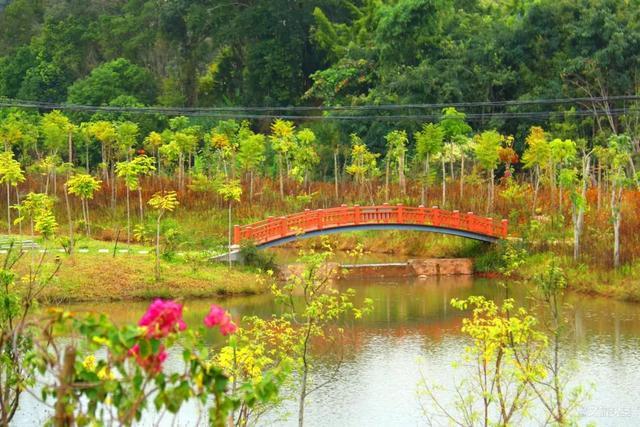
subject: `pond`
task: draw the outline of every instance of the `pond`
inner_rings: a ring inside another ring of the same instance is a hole
[[[423,279],[386,280],[373,278],[340,280],[336,284],[340,289],[355,288],[358,299],[371,298],[374,302],[374,312],[368,317],[348,327],[343,351],[332,350],[320,355],[319,375],[330,375],[336,364],[340,362],[340,370],[336,380],[310,396],[305,419],[309,426],[410,426],[427,424],[423,412],[432,410],[429,399],[419,393],[419,382],[424,378],[429,384],[443,386],[442,402],[450,398],[449,391],[464,372],[452,367],[452,362],[460,360],[466,342],[459,332],[464,314],[450,307],[450,298],[462,298],[472,295],[483,295],[500,300],[505,291],[495,281],[464,276]],[[636,425],[640,419],[640,407],[637,402],[640,392],[640,306],[590,296],[568,295],[570,332],[565,344],[564,359],[575,361],[575,371],[571,377],[572,384],[592,388],[591,398],[579,412],[584,416],[580,421],[581,425],[591,421],[601,425],[621,426]],[[187,301],[185,317],[188,324],[198,325],[211,303],[216,302],[228,308],[236,319],[249,314],[268,316],[278,308],[268,295],[212,300]],[[106,313],[118,322],[137,322],[148,303],[100,303],[71,307],[76,310],[88,310]],[[24,405],[14,425],[39,424],[44,414],[34,402]],[[283,410],[293,415],[284,421],[274,415],[262,419],[262,425],[296,425],[296,402],[289,402]],[[523,305],[529,304],[526,288],[512,288],[512,295]],[[191,425],[189,412],[178,417],[178,425]]]

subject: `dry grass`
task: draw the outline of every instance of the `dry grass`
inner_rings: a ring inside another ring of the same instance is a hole
[[[73,257],[64,256],[60,257],[61,266],[57,275],[45,288],[40,298],[45,303],[64,303],[86,301],[108,301],[149,299],[157,297],[172,298],[202,298],[223,295],[257,294],[266,290],[259,274],[245,269],[237,268],[230,269],[226,266],[219,264],[206,264],[196,269],[182,261],[162,262],[162,280],[156,283],[154,279],[154,261],[152,256],[134,255],[121,255],[114,257],[103,254],[78,254]],[[27,254],[17,263],[16,269],[21,274],[26,274],[32,261],[31,255]],[[51,271],[54,267],[53,257],[49,256],[44,266],[45,271]]]
[[[254,277],[245,271],[226,271],[216,267],[204,267],[195,274],[187,264],[178,262],[164,263],[164,280],[157,284],[152,281],[152,259],[120,256],[114,260],[107,256],[82,258],[78,255],[75,266],[66,261],[58,283],[51,287],[51,298],[98,299],[147,298],[156,295],[179,295],[204,296],[220,293],[258,292]],[[622,210],[621,241],[621,260],[624,265],[618,272],[612,269],[613,236],[608,192],[604,188],[600,195],[600,207],[596,188],[590,188],[588,195],[589,207],[586,214],[582,248],[583,268],[568,261],[564,263],[574,289],[630,300],[640,300],[637,280],[628,271],[640,273],[640,191],[628,191],[625,195]],[[570,201],[565,193],[561,211],[558,206],[558,197],[547,188],[541,190],[537,200],[538,218],[542,218],[535,231],[531,226],[533,213],[531,189],[525,186],[518,198],[511,200],[504,197],[505,183],[497,185],[494,217],[510,218],[510,231],[516,235],[528,237],[532,252],[566,260],[570,260],[572,231]],[[248,223],[271,215],[278,216],[308,208],[324,208],[345,203],[370,204],[371,200],[354,183],[341,181],[339,198],[335,196],[332,182],[312,182],[309,190],[288,182],[285,191],[289,195],[301,194],[310,190],[311,198],[288,196],[284,201],[280,197],[277,182],[261,178],[256,184],[256,197],[251,203],[245,194],[242,201],[234,207],[234,223]],[[166,218],[163,226],[178,232],[174,251],[222,248],[225,244],[227,227],[225,204],[214,192],[198,193],[188,190],[179,192],[180,207]],[[351,250],[361,242],[367,251],[409,257],[470,257],[486,251],[483,247],[463,239],[408,232],[362,232],[330,236],[337,250]],[[91,216],[96,236],[111,242],[117,229],[121,230],[120,245],[124,245],[122,231],[126,222],[124,207],[124,186],[118,188],[118,207],[115,212],[110,209],[110,189],[105,186],[91,203]],[[448,184],[448,199],[445,207],[484,214],[486,210],[486,185],[468,178],[464,196],[460,198],[457,181]],[[145,200],[160,189],[176,189],[176,184],[169,179],[148,179],[143,184]],[[390,203],[420,204],[420,184],[410,181],[407,196],[393,198]],[[440,186],[432,185],[427,194],[427,206],[440,203]],[[20,190],[37,189],[41,186],[38,178],[30,177]],[[58,203],[56,216],[61,223],[60,232],[66,231],[62,204]],[[311,239],[295,245],[302,248],[319,247],[320,239]],[[385,199],[379,181],[373,202],[380,203]],[[79,211],[78,201],[72,198],[76,217]],[[390,194],[396,196],[401,193],[393,185]],[[137,215],[134,208],[132,223],[137,224]],[[152,222],[152,214],[147,211],[147,221]],[[101,242],[108,247],[114,243]]]
[[[459,237],[449,236],[425,232],[405,231],[368,231],[364,232],[355,232],[336,234],[325,237],[337,251],[351,251],[361,244],[365,252],[371,253],[395,255],[407,257],[442,258],[467,257],[472,256],[480,251],[486,246],[482,243]],[[318,237],[301,240],[293,244],[289,244],[289,247],[300,249],[322,249],[323,238]]]

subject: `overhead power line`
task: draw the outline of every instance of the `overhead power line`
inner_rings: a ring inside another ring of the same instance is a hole
[[[618,116],[629,113],[627,108],[617,108],[603,109],[603,104],[631,101],[640,101],[640,96],[617,96],[608,97],[549,99],[464,103],[412,104],[394,104],[382,106],[324,107],[223,107],[201,108],[173,107],[121,107],[55,103],[12,99],[0,99],[0,107],[35,108],[45,110],[59,110],[96,113],[160,114],[173,116],[182,115],[194,117],[209,117],[225,119],[272,119],[279,118],[293,120],[418,120],[427,121],[439,120],[442,116],[438,110],[447,106],[470,108],[474,107],[497,106],[509,107],[539,105],[559,105],[592,103],[593,108],[572,111],[573,115],[581,117],[603,114]],[[466,112],[466,120],[476,120],[526,118],[544,119],[565,111],[513,111],[491,112]],[[354,115],[353,112],[364,111],[413,109],[426,108],[438,109],[437,113],[393,114],[370,114]],[[324,115],[304,115],[296,112],[311,111],[315,112],[324,110]],[[332,111],[349,111],[349,114],[328,115]],[[282,114],[271,111],[293,111],[295,114]],[[268,111],[262,114],[250,111]]]
[[[157,109],[177,109],[196,112],[209,111],[233,111],[237,112],[250,111],[329,111],[386,110],[411,109],[438,109],[448,107],[465,107],[472,108],[476,107],[499,106],[507,107],[512,106],[535,105],[552,105],[630,101],[640,101],[640,95],[623,95],[619,96],[599,97],[584,97],[519,100],[436,103],[392,104],[368,105],[336,106],[248,106],[226,107],[113,107],[101,106],[101,108],[117,109],[121,108],[142,109],[152,110]],[[75,108],[96,107],[92,106],[73,104],[57,104],[46,102],[12,99],[6,101],[45,107],[53,105],[64,105],[69,108]]]
[[[550,104],[554,105],[602,102],[631,101],[640,100],[640,95],[620,95],[622,96],[594,97],[550,98],[528,100],[524,99],[516,100],[435,103],[393,104],[367,105],[335,106],[249,106],[223,107],[102,107],[106,108],[134,108],[138,109],[171,108],[178,108],[191,111],[322,111],[345,110],[386,110],[409,109],[430,109],[450,107],[463,107],[512,106]],[[76,108],[90,107],[86,105],[70,104],[57,104],[48,102],[14,99],[5,99],[6,101],[39,106],[63,105]]]

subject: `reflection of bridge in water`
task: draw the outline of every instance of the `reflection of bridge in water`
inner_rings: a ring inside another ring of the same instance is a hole
[[[493,243],[507,236],[508,221],[479,216],[471,212],[465,213],[444,210],[437,207],[429,208],[423,206],[415,207],[385,204],[380,206],[343,206],[327,209],[309,210],[281,217],[271,217],[255,223],[234,227],[233,244],[238,245],[245,241],[252,242],[259,248],[267,248],[300,239],[329,234],[363,230],[412,230],[430,232],[456,236]]]

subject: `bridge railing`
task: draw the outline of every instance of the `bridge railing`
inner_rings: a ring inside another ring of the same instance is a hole
[[[385,204],[380,206],[343,206],[326,209],[310,210],[281,217],[273,217],[251,224],[243,226],[235,225],[233,238],[234,244],[239,244],[245,240],[250,240],[256,244],[260,244],[287,237],[303,234],[307,232],[346,226],[376,224],[395,224],[424,225],[466,231],[496,238],[502,238],[507,237],[508,220],[498,220],[479,216],[471,212],[465,213],[444,210],[437,207],[428,208],[423,206],[415,207]]]

